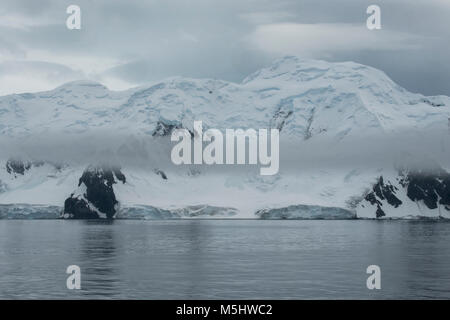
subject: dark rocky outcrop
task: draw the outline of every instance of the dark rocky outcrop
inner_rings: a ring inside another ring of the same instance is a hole
[[[75,196],[72,194],[69,198],[65,200],[64,207],[64,211],[63,218],[80,219],[99,219],[100,217],[97,212],[91,209],[87,200],[79,196]]]
[[[377,218],[380,218],[386,215],[382,208],[383,204],[380,200],[385,200],[392,206],[396,208],[402,204],[402,201],[396,197],[396,193],[398,190],[398,188],[389,183],[385,183],[383,177],[381,176],[373,187],[372,191],[366,195],[365,200],[371,204],[377,206],[376,215]]]
[[[447,210],[450,210],[450,174],[440,168],[436,168],[432,171],[426,170],[420,170],[409,173],[401,183],[403,185],[407,187],[407,196],[413,201],[422,201],[430,209],[436,209],[439,204],[444,205]]]
[[[181,123],[168,121],[163,121],[161,120],[157,122],[156,127],[152,134],[153,137],[162,137],[169,136],[171,135],[173,130],[179,129],[183,129],[183,127]],[[194,133],[190,130],[188,130],[192,138],[193,136],[194,138]]]
[[[64,217],[76,219],[96,219],[103,218],[112,219],[118,211],[118,202],[114,193],[113,185],[119,182],[126,183],[126,178],[119,168],[103,167],[97,167],[91,166],[85,170],[78,183],[78,190],[72,194],[65,202],[64,207]]]
[[[272,124],[270,125],[277,129],[281,132],[285,124],[288,119],[293,113],[293,111],[291,110],[287,111],[280,108],[282,107],[279,107],[279,108],[275,113],[272,119]]]
[[[116,168],[118,167],[111,169],[113,174],[114,174],[115,178],[124,184],[126,183],[126,179],[125,175],[121,172],[120,168]]]
[[[33,167],[40,167],[46,164],[46,163],[53,166],[54,167],[58,170],[62,169],[62,165],[50,162],[48,162],[40,160],[23,160],[16,158],[10,158],[6,163],[6,171],[10,174],[15,176],[13,177],[17,177],[21,175],[25,175],[27,171],[31,169]]]
[[[445,104],[439,101],[430,101],[430,99],[424,98],[420,100],[422,101],[421,102],[425,103],[433,107],[444,107],[445,105]]]
[[[172,132],[173,130],[182,128],[181,124],[175,123],[167,123],[160,121],[158,121],[155,129],[153,133],[152,132],[152,136],[169,136]]]
[[[17,159],[9,159],[6,164],[6,169],[8,173],[13,175],[15,176],[20,175],[24,175],[26,171],[28,171],[31,167],[32,163],[28,161],[24,161]]]
[[[396,208],[400,207],[404,203],[398,198],[398,194],[401,190],[405,194],[409,200],[422,203],[429,209],[437,209],[441,204],[446,210],[450,211],[450,173],[435,165],[432,169],[403,169],[399,170],[398,175],[395,179],[394,184],[384,181],[383,176],[380,177],[370,192],[366,194],[364,200],[376,207],[375,216],[379,218],[386,216],[386,208],[382,208],[384,204]]]
[[[167,180],[168,179],[167,176],[164,171],[157,169],[154,170],[155,174],[160,175],[163,180]]]

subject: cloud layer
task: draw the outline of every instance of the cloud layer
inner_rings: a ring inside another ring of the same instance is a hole
[[[450,3],[445,0],[418,0],[413,2],[404,0],[381,0],[377,2],[382,11],[382,30],[370,31],[365,28],[366,9],[372,2],[356,0],[288,0],[282,1],[258,0],[243,0],[213,1],[204,0],[138,1],[100,0],[96,1],[82,0],[76,1],[82,11],[82,30],[69,30],[65,27],[66,9],[73,2],[66,0],[45,0],[41,1],[3,0],[0,6],[0,95],[49,89],[71,80],[88,79],[102,82],[112,89],[123,89],[152,82],[170,76],[204,77],[238,81],[279,56],[294,54],[334,61],[351,60],[380,68],[401,85],[412,91],[428,94],[450,94],[450,66],[448,57],[450,52]]]

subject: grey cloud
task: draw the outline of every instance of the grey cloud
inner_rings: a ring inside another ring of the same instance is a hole
[[[11,93],[43,91],[57,86],[62,83],[85,78],[85,77],[82,73],[75,71],[68,67],[60,64],[37,61],[8,61],[6,62],[0,63],[0,95],[5,95]]]
[[[427,129],[429,130],[406,130],[401,132],[378,135],[351,137],[339,141],[332,137],[320,138],[312,143],[308,141],[285,141],[281,135],[280,146],[280,173],[286,173],[290,171],[299,172],[309,172],[313,170],[327,170],[365,168],[384,168],[391,167],[395,162],[404,164],[410,161],[437,162],[445,167],[449,166],[450,148],[448,143],[448,136],[443,136],[443,132],[439,130]],[[29,159],[71,164],[100,163],[106,158],[112,162],[119,163],[125,167],[139,167],[143,168],[151,166],[175,168],[170,159],[171,148],[176,144],[170,141],[168,137],[157,139],[152,139],[130,135],[119,134],[115,131],[94,130],[88,133],[75,135],[63,134],[37,134],[25,139],[13,139],[6,137],[0,137],[0,144],[2,148],[0,160],[6,160],[12,156],[18,158]],[[213,170],[223,170],[224,166],[214,166]],[[239,169],[248,170],[246,166],[235,166]],[[207,168],[211,166],[203,165],[199,167]]]
[[[97,80],[106,77],[115,78],[130,85],[139,84],[171,76],[208,77],[237,81],[269,62],[273,58],[291,53],[280,50],[275,53],[256,46],[248,39],[258,28],[277,23],[306,24],[350,24],[364,26],[367,16],[365,10],[373,1],[349,0],[287,0],[283,1],[267,0],[235,0],[221,1],[199,0],[186,1],[178,0],[167,1],[109,0],[79,0],[75,3],[82,8],[82,30],[70,31],[65,28],[65,8],[74,1],[62,0],[28,1],[17,0],[3,0],[0,6],[0,16],[9,13],[28,20],[33,19],[39,22],[36,26],[24,29],[1,27],[0,55],[6,56],[5,44],[9,47],[8,56],[17,55],[17,59],[34,59],[33,50],[48,51],[48,62],[52,62],[54,55],[63,55],[76,60],[78,56],[89,56],[91,61],[112,60],[118,62],[98,74],[89,75]],[[382,9],[383,32],[387,39],[379,40],[375,37],[371,41],[382,41],[384,46],[377,49],[376,43],[369,47],[356,43],[346,50],[338,50],[325,46],[314,52],[315,56],[334,61],[351,60],[380,68],[392,77],[396,82],[410,90],[427,94],[450,94],[450,74],[447,67],[450,48],[450,5],[444,0],[419,0],[415,1],[397,0],[380,0],[376,2]],[[399,45],[397,37],[391,35],[410,35],[413,39],[413,48]],[[315,40],[303,39],[301,45],[310,48]]]
[[[10,59],[24,58],[25,56],[25,51],[20,48],[20,46],[13,42],[0,38],[0,57],[2,57]]]
[[[9,62],[5,62],[0,64],[0,72],[3,76],[8,73],[15,73],[40,71],[41,72],[46,71],[50,71],[54,77],[63,77],[67,75],[80,77],[82,75],[76,72],[69,68],[63,65],[58,64],[39,61],[11,61]]]

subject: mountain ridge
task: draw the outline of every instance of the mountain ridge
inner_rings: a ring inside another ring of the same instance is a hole
[[[361,204],[366,192],[376,185],[381,175],[387,181],[396,179],[398,173],[392,164],[386,167],[377,166],[369,168],[349,164],[346,168],[332,167],[302,170],[302,163],[297,164],[298,172],[290,173],[280,167],[281,173],[275,177],[261,178],[251,168],[230,174],[213,168],[177,167],[170,165],[170,143],[168,137],[174,128],[186,128],[193,133],[193,122],[201,120],[205,129],[276,128],[280,130],[280,139],[297,147],[291,149],[315,146],[320,150],[324,148],[323,141],[329,141],[329,157],[339,158],[339,150],[362,148],[355,141],[373,146],[373,154],[378,152],[372,137],[382,137],[387,141],[404,134],[412,141],[429,132],[432,147],[447,149],[450,113],[450,98],[445,96],[426,96],[409,92],[395,83],[382,71],[353,62],[333,63],[315,60],[307,60],[292,56],[279,59],[270,65],[250,75],[239,84],[220,80],[173,77],[153,84],[120,91],[111,91],[100,83],[85,80],[70,82],[45,92],[17,94],[0,97],[0,133],[4,142],[11,138],[10,148],[4,143],[0,172],[0,204],[18,203],[60,205],[76,191],[79,180],[89,165],[98,165],[92,155],[114,162],[117,155],[126,155],[122,159],[145,163],[141,169],[118,161],[127,179],[126,183],[111,186],[122,208],[137,206],[148,208],[177,209],[198,206],[233,209],[241,217],[255,217],[256,211],[272,218],[279,213],[300,217],[305,215],[291,212],[302,206],[338,208],[360,212],[359,217],[375,217],[376,208],[352,206],[347,204],[357,198]],[[29,167],[22,173],[12,174],[6,170],[10,158],[21,158],[25,161],[43,160],[46,165]],[[385,209],[385,216],[421,216],[422,212],[402,213],[401,207]],[[65,148],[57,155],[52,154],[53,139],[57,139]],[[401,150],[379,151],[389,157]],[[423,154],[413,154],[419,158],[431,152],[423,149]],[[290,208],[286,210],[270,212],[270,208]],[[450,165],[446,162],[439,164],[447,169]],[[416,140],[416,144],[428,147],[425,143]],[[81,152],[91,142],[91,149]],[[175,198],[170,193],[184,193]],[[433,211],[427,215],[442,216]],[[78,156],[78,163],[69,163]],[[103,140],[94,140],[103,134]],[[447,190],[444,185],[438,189]]]

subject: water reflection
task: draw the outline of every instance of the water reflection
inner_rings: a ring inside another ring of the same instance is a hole
[[[80,256],[79,260],[83,262],[80,266],[82,271],[82,288],[81,293],[88,296],[94,296],[101,295],[107,297],[112,297],[120,294],[120,278],[121,272],[118,266],[118,260],[117,228],[115,228],[114,221],[83,221],[83,226],[80,241]]]
[[[416,239],[416,241],[407,241],[403,242],[403,259],[406,265],[405,272],[402,276],[405,286],[404,291],[415,291],[422,298],[428,298],[432,297],[434,293],[441,291],[439,294],[450,292],[450,273],[448,272],[450,265],[450,255],[449,250],[443,250],[448,244],[448,237],[450,234],[450,224],[442,221],[414,221],[410,223],[403,223],[403,227],[402,231],[405,232],[404,239]],[[424,278],[428,278],[426,282],[420,280]]]
[[[206,227],[207,222],[203,221],[189,221],[186,227],[186,236],[188,239],[188,244],[186,256],[185,274],[189,275],[186,279],[186,295],[191,298],[195,298],[199,288],[204,287],[208,280],[208,261],[205,257],[205,252],[209,243],[211,243],[210,234],[210,228]],[[181,275],[179,279],[183,279]]]
[[[441,222],[408,221],[198,221],[5,221],[0,221],[0,298],[97,298],[174,299],[290,299],[306,298],[311,299],[450,298],[450,224]],[[366,267],[372,264],[380,265],[382,274],[382,289],[374,291],[366,288]],[[81,267],[81,290],[67,290],[65,269],[72,263]]]

